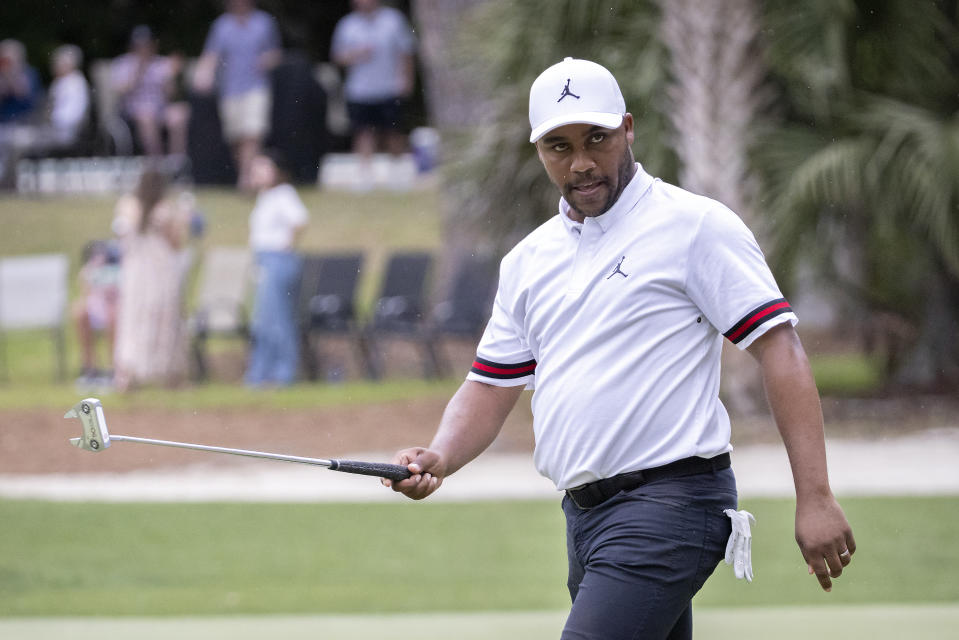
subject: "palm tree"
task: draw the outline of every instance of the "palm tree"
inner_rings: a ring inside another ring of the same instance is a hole
[[[694,0],[659,0],[662,16],[659,34],[669,52],[671,77],[668,95],[670,101],[669,118],[676,133],[673,143],[680,160],[679,183],[685,189],[718,199],[745,218],[752,227],[757,223],[753,210],[757,186],[754,172],[748,162],[749,143],[756,129],[755,123],[769,103],[772,94],[765,85],[766,67],[758,51],[760,27],[755,0],[715,0],[705,3]]]
[[[780,124],[762,136],[754,157],[764,179],[764,195],[776,241],[774,260],[783,266],[795,265],[800,257],[817,264],[822,274],[838,285],[857,311],[867,335],[881,336],[889,381],[909,386],[928,387],[959,384],[959,88],[959,77],[954,72],[959,46],[959,16],[944,3],[889,0],[882,2],[815,0],[798,6],[785,0],[765,0],[763,21],[767,30],[767,59],[780,86]]]
[[[695,0],[658,0],[662,16],[658,34],[669,52],[671,76],[668,92],[670,121],[675,134],[672,140],[680,162],[679,183],[685,189],[717,199],[738,213],[759,236],[764,219],[756,215],[757,176],[749,163],[748,153],[756,125],[771,97],[765,82],[767,72],[762,57],[758,55],[760,27],[756,0],[715,0],[705,3]],[[765,412],[761,378],[753,360],[727,344],[723,358],[723,397],[727,407],[739,415]]]

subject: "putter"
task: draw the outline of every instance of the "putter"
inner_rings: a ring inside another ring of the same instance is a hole
[[[65,414],[64,418],[80,418],[83,430],[83,437],[71,438],[70,442],[78,448],[93,452],[100,452],[110,447],[112,442],[120,441],[212,452],[321,466],[337,471],[384,478],[397,481],[409,478],[411,474],[407,467],[393,464],[343,460],[313,458],[265,452],[222,447],[121,435],[111,435],[108,430],[101,402],[95,398],[88,398],[79,402]]]

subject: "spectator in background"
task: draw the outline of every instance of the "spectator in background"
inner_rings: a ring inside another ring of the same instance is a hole
[[[12,186],[13,168],[19,158],[27,154],[41,155],[56,151],[69,150],[77,145],[89,120],[90,112],[90,98],[89,85],[81,70],[83,56],[81,50],[76,45],[62,45],[54,50],[51,56],[51,67],[54,77],[48,93],[48,102],[43,119],[21,117],[0,128],[0,183],[8,187]]]
[[[54,78],[49,91],[49,122],[53,134],[51,142],[57,146],[69,146],[76,143],[83,129],[89,120],[90,110],[90,91],[88,83],[81,70],[83,59],[82,51],[76,45],[63,45],[54,50],[51,61]]]
[[[140,146],[146,155],[156,157],[163,155],[163,129],[167,130],[170,154],[182,162],[185,158],[187,129],[189,114],[184,112],[179,102],[171,104],[169,99],[177,89],[176,82],[183,65],[182,56],[164,57],[157,54],[157,42],[150,28],[145,25],[138,25],[131,33],[129,52],[119,57],[112,63],[110,76],[112,88],[120,95],[120,116],[131,125]]]
[[[167,130],[169,155],[186,161],[188,148],[188,133],[191,110],[186,79],[186,59],[182,52],[176,51],[168,56],[171,77],[168,87],[168,103],[164,112],[164,122]]]
[[[405,16],[396,9],[380,6],[379,0],[352,0],[353,11],[338,22],[333,35],[331,57],[335,63],[346,69],[345,95],[353,130],[353,149],[361,158],[367,178],[366,186],[371,185],[371,157],[377,147],[377,137],[385,137],[386,149],[396,157],[405,151],[406,141],[402,127],[403,119],[403,103],[412,93],[414,84],[413,35]]]
[[[24,44],[14,39],[0,40],[0,125],[28,121],[40,104],[43,93],[40,78],[36,70],[27,65]]]
[[[250,170],[253,158],[257,155],[268,132],[272,101],[268,72],[280,62],[281,45],[278,27],[272,16],[255,8],[253,0],[227,0],[227,11],[214,21],[208,36],[194,76],[194,85],[198,92],[207,93],[218,83],[219,111],[225,140],[232,146],[238,177],[237,184],[240,189],[246,191],[251,189]]]
[[[256,203],[250,217],[250,245],[255,257],[258,270],[254,309],[251,326],[253,344],[245,381],[251,387],[288,385],[294,382],[298,366],[299,348],[296,311],[301,259],[295,251],[295,245],[308,221],[308,212],[291,184],[288,163],[278,151],[269,150],[254,157],[251,168],[251,183],[258,191]]]
[[[81,260],[82,265],[79,274],[79,297],[73,305],[72,314],[81,350],[82,366],[81,375],[77,382],[80,386],[99,385],[112,380],[112,360],[118,291],[119,267],[119,249],[106,241],[92,241],[85,246]],[[111,362],[104,370],[97,367],[96,342],[98,334],[103,334],[107,340]]]
[[[135,386],[157,383],[173,386],[184,379],[187,365],[184,321],[182,317],[184,263],[180,250],[187,238],[190,213],[183,210],[175,199],[165,199],[167,179],[160,171],[148,169],[141,177],[135,194],[122,197],[117,204],[113,228],[121,243],[123,257],[121,269],[114,358],[116,388],[122,391]]]
[[[314,75],[314,65],[303,51],[289,50],[284,51],[282,62],[271,73],[273,104],[270,133],[268,143],[271,147],[282,149],[290,166],[292,183],[316,185],[321,158],[328,145],[327,114],[327,101],[326,94]]]

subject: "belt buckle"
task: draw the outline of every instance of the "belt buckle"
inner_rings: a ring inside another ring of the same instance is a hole
[[[580,491],[586,488],[588,486],[584,484],[578,487],[567,490],[566,493],[567,495],[576,507],[581,510],[588,510],[593,507],[582,506],[577,500],[574,492]]]

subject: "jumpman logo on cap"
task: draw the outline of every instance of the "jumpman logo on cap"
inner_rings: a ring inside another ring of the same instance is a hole
[[[623,256],[612,272],[607,276],[607,280],[612,278],[613,276],[618,274],[623,276],[625,279],[629,275],[621,270],[621,266],[625,260],[626,256]]]
[[[569,96],[578,99],[581,97],[571,92],[569,87],[571,79],[567,79],[566,84],[557,102],[562,101],[565,97]]]

